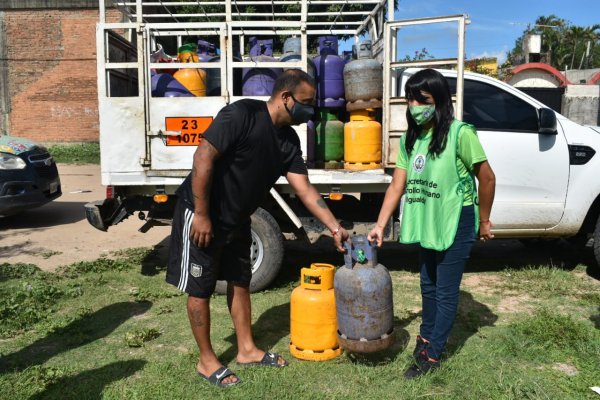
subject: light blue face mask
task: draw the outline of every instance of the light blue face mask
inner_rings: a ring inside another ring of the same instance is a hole
[[[409,111],[415,122],[419,125],[424,125],[428,123],[432,119],[435,114],[435,105],[431,104],[429,105],[409,106]]]

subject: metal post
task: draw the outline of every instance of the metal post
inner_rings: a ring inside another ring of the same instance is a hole
[[[226,68],[221,68],[221,95],[226,98],[226,103],[229,103],[230,96],[234,95],[233,90],[233,80],[234,76],[233,69],[233,45],[232,26],[229,24],[227,24],[226,28],[227,30],[226,39],[226,62],[225,64]],[[223,55],[221,55],[221,61],[223,61]],[[227,79],[228,75],[231,79]]]
[[[462,120],[463,116],[463,102],[464,80],[464,65],[465,43],[465,14],[458,21],[459,26],[458,33],[458,46],[457,69],[457,76],[456,99],[456,106],[455,115],[457,119]]]
[[[106,21],[105,0],[99,0],[99,23],[105,23]]]

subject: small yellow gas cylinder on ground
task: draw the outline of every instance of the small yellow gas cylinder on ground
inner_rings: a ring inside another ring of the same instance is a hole
[[[301,268],[301,285],[292,291],[291,302],[290,351],[293,356],[301,360],[321,361],[328,360],[336,357],[342,353],[342,349],[339,347],[337,333],[336,306],[333,285],[335,267],[329,264],[313,263],[310,268]]]

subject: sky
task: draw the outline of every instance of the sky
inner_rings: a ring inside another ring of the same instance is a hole
[[[501,0],[497,1],[481,0],[401,0],[395,14],[397,19],[408,19],[459,14],[467,14],[472,22],[467,26],[466,39],[466,59],[485,57],[497,57],[500,64],[505,61],[507,52],[513,48],[516,40],[527,27],[527,24],[533,24],[538,17],[553,14],[579,26],[589,26],[600,23],[600,0]],[[430,27],[406,28],[399,35],[399,55],[411,55],[416,50],[426,48],[429,54],[437,58],[456,57],[457,48],[455,33],[455,24],[434,28]]]

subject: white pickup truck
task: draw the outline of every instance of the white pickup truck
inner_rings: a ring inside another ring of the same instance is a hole
[[[213,8],[194,15],[187,11],[177,14],[177,8],[169,8],[169,14],[150,0],[133,2],[112,1],[131,18],[127,22],[107,23],[104,1],[100,1],[100,20],[97,29],[98,84],[102,183],[107,186],[107,198],[86,205],[86,218],[96,228],[105,230],[135,213],[144,223],[142,232],[157,224],[169,224],[176,199],[175,190],[189,172],[196,143],[193,139],[201,137],[201,131],[184,130],[183,126],[205,125],[223,106],[244,97],[234,88],[235,70],[257,67],[254,62],[244,61],[245,42],[249,35],[300,36],[302,46],[299,60],[285,65],[307,70],[311,40],[320,35],[353,35],[357,41],[367,31],[377,58],[383,64],[382,151],[382,169],[363,171],[309,169],[309,177],[343,225],[353,234],[366,233],[375,222],[396,161],[400,137],[406,130],[406,100],[402,94],[403,83],[417,68],[455,64],[456,70],[441,70],[456,93],[456,117],[475,125],[497,178],[496,197],[491,217],[497,238],[593,238],[596,258],[600,264],[600,154],[600,131],[576,124],[506,83],[479,74],[463,73],[464,35],[468,18],[464,15],[400,21],[394,21],[393,0],[283,0],[268,3],[272,14],[245,12],[232,0],[211,1]],[[283,238],[315,240],[329,232],[310,216],[293,194],[285,178],[280,178],[270,196],[252,218],[252,247],[253,275],[251,290],[259,290],[268,286],[279,272],[283,256]],[[404,62],[400,60],[398,32],[413,25],[455,23],[457,27],[458,53],[455,59]],[[151,72],[169,68],[200,68],[219,72],[221,85],[215,94],[204,97],[154,97],[150,88]],[[208,62],[160,64],[150,55],[162,46],[179,45],[190,36],[210,41],[219,48],[220,56]],[[401,218],[401,206],[385,231],[387,240],[397,240]],[[296,127],[305,153],[308,145],[306,125]],[[346,3],[364,4],[365,10],[348,12],[343,10]],[[338,11],[324,12],[322,7],[338,3]],[[266,68],[282,67],[280,63],[268,62],[260,65]],[[290,13],[288,7],[301,7],[299,13]],[[173,0],[169,4],[190,4]]]

